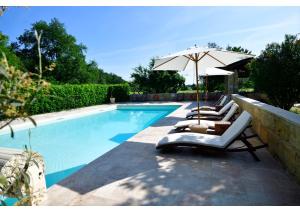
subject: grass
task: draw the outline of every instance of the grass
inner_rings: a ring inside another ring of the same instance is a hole
[[[254,88],[242,88],[238,90],[240,91],[238,92],[254,92]],[[177,93],[196,93],[196,90],[180,90],[182,91],[178,91]],[[205,92],[205,90],[200,90],[200,92]]]
[[[241,88],[240,87],[239,92],[254,92],[254,88]]]
[[[196,90],[179,90],[181,91],[177,91],[177,93],[196,93]],[[199,91],[202,92],[204,91]]]
[[[177,93],[196,93],[196,90],[180,90],[182,91],[177,91]],[[130,91],[130,94],[143,94],[143,92],[136,92]],[[200,92],[205,92],[202,90],[200,90]]]
[[[292,107],[290,110],[290,112],[293,112],[300,115],[300,108],[298,107]]]
[[[130,96],[132,94],[143,94],[143,92],[131,91],[129,92]]]

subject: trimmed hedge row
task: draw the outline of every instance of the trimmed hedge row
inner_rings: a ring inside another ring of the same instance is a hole
[[[108,85],[94,84],[72,85],[67,84],[65,85],[51,85],[48,91],[42,92],[43,94],[39,95],[30,107],[28,112],[32,115],[51,112],[55,112],[65,110],[83,107],[108,103],[111,95],[116,98],[116,102],[120,102],[129,100],[129,84],[124,84]]]

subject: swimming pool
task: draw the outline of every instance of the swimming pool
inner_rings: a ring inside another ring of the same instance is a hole
[[[31,136],[30,143],[33,151],[40,153],[44,157],[46,169],[46,182],[48,187],[67,177],[87,164],[102,155],[125,141],[134,135],[167,115],[177,109],[180,105],[170,105],[166,106],[122,106],[114,110],[88,115],[78,118],[66,120],[39,126],[31,129]],[[15,131],[15,136],[13,140],[9,134],[0,135],[0,147],[16,148],[20,149],[29,144],[28,130]]]

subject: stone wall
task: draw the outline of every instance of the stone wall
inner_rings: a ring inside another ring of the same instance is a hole
[[[269,144],[269,150],[274,156],[278,158],[289,171],[291,173],[296,176],[296,177],[300,183],[300,115],[260,102],[256,100],[245,97],[235,94],[233,94],[232,97],[237,103],[240,107],[241,110],[245,110],[251,113],[253,117],[252,125],[254,129],[263,141]]]
[[[161,93],[157,94],[131,94],[130,97],[130,102],[135,102],[154,101],[196,101],[196,93]],[[207,95],[207,100],[209,101],[213,101],[218,99],[222,93],[220,92],[209,92]],[[205,98],[205,94],[201,93],[200,94],[200,101],[203,101]]]
[[[264,103],[269,103],[269,99],[266,94],[262,93],[250,92],[239,92],[240,95],[253,99],[260,101]]]

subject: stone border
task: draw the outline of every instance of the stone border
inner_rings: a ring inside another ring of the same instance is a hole
[[[130,97],[130,101],[133,102],[138,102],[161,101],[196,101],[196,93],[159,93],[157,94],[131,94]],[[209,92],[207,95],[207,100],[210,101],[214,101],[218,99],[221,96],[222,92]],[[200,99],[201,101],[205,99],[205,93],[200,93]]]
[[[155,106],[168,105],[182,105],[182,103],[178,102],[143,102],[139,103],[139,102],[134,103],[126,102],[128,103],[106,104],[105,104],[74,109],[56,112],[34,115],[32,117],[36,122],[38,126],[41,126],[62,121],[78,118],[85,116],[109,111],[114,110],[120,106],[152,106],[157,105]],[[34,128],[34,126],[31,121],[27,120],[26,121],[20,120],[16,120],[10,124],[12,126],[14,131],[17,131],[26,129],[30,128]],[[10,132],[9,126],[4,128],[0,130],[0,135],[11,133]]]
[[[116,109],[116,105],[113,105],[106,104],[102,105],[92,106],[87,107],[79,108],[68,110],[57,112],[48,113],[36,115],[31,116],[36,122],[38,126],[40,126],[58,122],[66,120],[72,119],[94,114],[108,111]],[[30,128],[34,128],[34,126],[31,121],[27,120],[24,121],[19,119],[11,123],[11,127],[12,126],[14,131],[17,131],[26,129]],[[0,130],[0,135],[6,134],[10,132],[10,129],[6,127]]]
[[[294,113],[284,110],[280,108],[269,105],[237,94],[232,95],[233,100],[239,104],[241,110],[245,110],[251,113],[253,117],[252,125],[254,129],[263,141],[269,144],[269,149],[272,154],[280,160],[283,164],[298,180],[300,183],[300,116]]]

